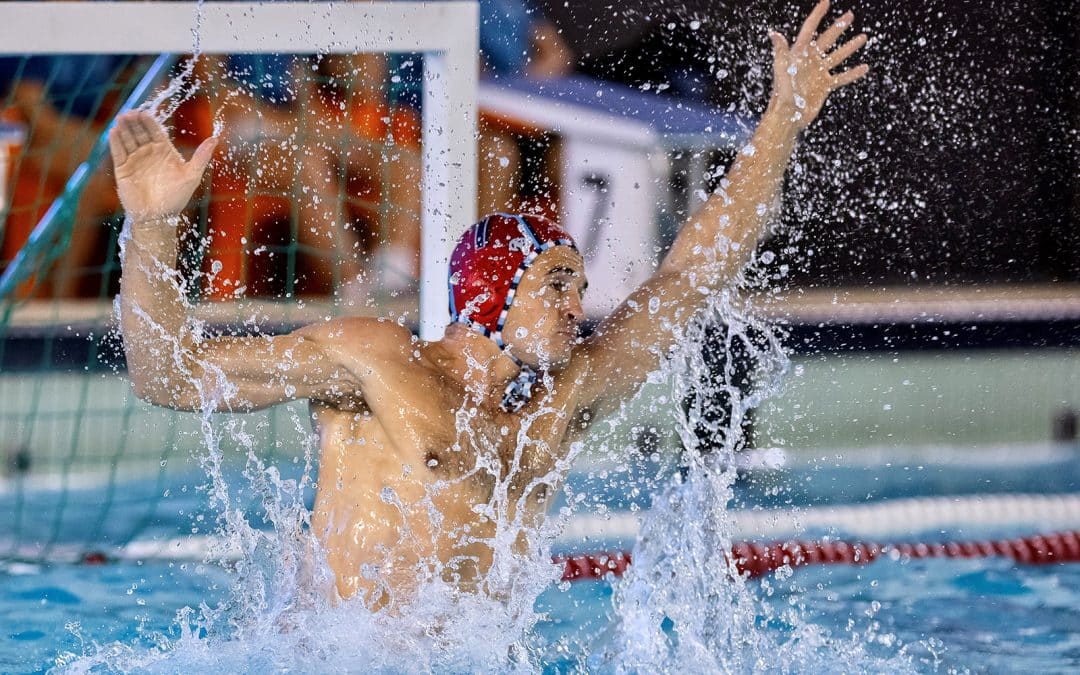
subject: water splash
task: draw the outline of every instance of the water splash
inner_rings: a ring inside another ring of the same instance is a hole
[[[745,301],[732,289],[713,296],[706,311],[685,331],[675,356],[665,365],[673,385],[673,399],[689,402],[678,419],[678,431],[683,451],[683,470],[673,475],[646,515],[633,553],[634,563],[624,581],[615,588],[613,624],[589,660],[589,669],[604,672],[799,672],[852,671],[879,668],[895,673],[910,670],[910,662],[902,655],[880,660],[867,654],[862,641],[833,635],[803,619],[803,612],[794,607],[778,615],[764,601],[759,589],[739,575],[730,556],[733,523],[730,512],[737,475],[735,453],[742,447],[742,419],[752,409],[780,390],[788,365],[778,330],[754,315]],[[757,366],[750,390],[738,387],[730,370],[713,379],[699,344],[707,344],[710,327],[719,323],[728,327],[725,347],[729,356],[736,341]],[[727,401],[731,412],[722,417],[709,410],[719,400]],[[774,579],[780,584],[791,575],[790,567],[778,571]],[[720,444],[702,442],[703,433],[712,441],[723,439]]]
[[[215,421],[214,411],[225,410],[238,391],[223,371],[202,363],[206,375],[196,381],[210,504],[219,515],[218,538],[240,554],[229,599],[220,606],[181,610],[177,623],[179,638],[155,637],[151,650],[113,643],[63,664],[77,673],[95,668],[148,671],[289,669],[334,672],[370,670],[537,672],[544,668],[545,647],[536,627],[544,616],[536,610],[537,599],[558,577],[550,558],[553,540],[567,519],[588,504],[562,482],[586,446],[579,442],[522,487],[514,485],[533,454],[549,454],[533,428],[559,411],[544,406],[524,416],[508,458],[500,454],[499,436],[484,433],[474,391],[468,393],[454,416],[460,444],[475,448],[475,466],[458,478],[431,482],[425,501],[433,532],[443,529],[435,498],[458,482],[482,478],[493,483],[490,502],[476,505],[495,526],[490,539],[479,542],[491,548],[492,563],[476,594],[443,582],[441,561],[424,559],[419,567],[426,571],[413,596],[388,611],[372,611],[360,601],[337,601],[325,591],[334,584],[316,538],[310,532],[311,515],[303,500],[314,475],[316,440],[307,432],[300,479],[287,479],[259,458],[259,435],[243,417]],[[737,574],[729,557],[733,490],[743,420],[750,410],[778,391],[788,367],[779,330],[755,315],[740,288],[769,283],[776,258],[766,254],[756,260],[733,288],[714,295],[701,315],[687,327],[673,327],[678,348],[649,381],[667,384],[666,402],[687,402],[676,411],[676,430],[682,450],[682,471],[662,474],[660,494],[645,518],[629,576],[616,586],[612,624],[578,665],[582,669],[617,672],[665,671],[691,669],[721,672],[855,670],[873,662],[860,640],[836,638],[803,619],[797,606],[778,613],[770,610],[757,589]],[[707,332],[719,323],[727,327],[721,351],[747,353],[755,365],[750,387],[739,386],[730,358],[718,377],[701,347],[712,339]],[[540,524],[529,519],[525,501],[539,488],[565,491],[567,505]],[[245,455],[244,481],[230,485],[224,473],[226,445],[238,446]],[[257,494],[262,508],[255,514],[243,512],[234,496],[243,490]],[[183,282],[173,270],[155,268],[147,271],[167,278],[178,298],[188,297]],[[632,452],[612,434],[608,452],[624,465]],[[174,339],[167,350],[179,370],[188,369],[180,342]],[[905,669],[907,662],[900,657],[878,664],[891,671]],[[726,417],[709,409],[722,399],[729,404]],[[783,583],[791,570],[780,570],[774,583]],[[468,366],[478,373],[485,364],[470,359]],[[292,421],[302,430],[308,422],[297,416]],[[633,422],[626,407],[619,422]],[[702,437],[721,442],[704,447]]]
[[[197,64],[202,56],[201,35],[204,18],[204,0],[196,0],[192,30],[192,48],[191,55],[183,61],[180,71],[173,75],[167,84],[150,99],[138,108],[152,112],[157,120],[163,123],[174,115],[181,105],[199,91],[203,83],[194,75]],[[215,134],[219,133],[219,126],[215,123]]]
[[[455,412],[459,443],[475,448],[475,466],[459,478],[431,483],[426,501],[433,531],[443,525],[433,499],[456,482],[483,477],[494,485],[489,503],[477,505],[495,526],[489,541],[493,561],[481,584],[482,593],[469,593],[443,582],[439,560],[420,561],[427,572],[411,598],[389,611],[371,611],[360,601],[337,602],[324,591],[333,585],[321,549],[310,531],[311,515],[303,503],[314,471],[315,439],[308,433],[301,478],[289,481],[259,458],[259,437],[242,417],[215,422],[214,411],[225,410],[237,391],[224,372],[204,362],[205,375],[196,380],[210,504],[219,515],[218,538],[240,554],[230,598],[220,606],[183,610],[178,617],[179,638],[155,637],[156,647],[145,651],[114,643],[65,665],[76,671],[100,667],[117,670],[286,669],[340,671],[409,669],[447,671],[539,671],[543,666],[535,601],[557,576],[549,554],[560,525],[584,503],[567,490],[567,507],[543,523],[531,522],[525,502],[535,489],[557,490],[585,445],[578,443],[522,488],[514,487],[531,453],[547,450],[530,432],[542,418],[563,413],[545,406],[524,416],[508,461],[501,459],[498,439],[482,432],[473,391]],[[860,643],[842,643],[802,620],[795,609],[775,617],[734,569],[729,557],[735,453],[741,442],[741,424],[747,412],[777,390],[787,367],[777,330],[756,317],[736,289],[717,293],[701,316],[685,328],[673,327],[679,347],[652,381],[668,380],[668,401],[689,401],[675,416],[685,469],[670,479],[646,518],[630,575],[616,588],[614,622],[586,664],[589,669],[623,672],[696,668],[719,671],[758,671],[778,664],[787,671],[815,670],[840,663],[853,669],[867,658]],[[723,351],[748,350],[757,366],[750,390],[740,389],[730,369],[713,379],[701,348],[710,325],[727,326]],[[225,440],[245,453],[244,482],[231,486],[225,478]],[[741,279],[742,286],[768,283],[773,256],[763,255]],[[178,298],[187,298],[187,289],[176,271],[160,265],[146,272],[166,278]],[[180,373],[189,369],[180,340],[172,337],[165,350]],[[240,490],[257,494],[262,507],[256,515],[244,512],[233,498]],[[730,414],[721,420],[707,409],[721,397],[730,403]],[[723,443],[710,452],[701,446],[702,433]],[[616,444],[612,454],[626,458],[627,449]],[[195,323],[188,332],[199,336],[204,329]],[[481,371],[485,364],[470,361],[470,368]]]

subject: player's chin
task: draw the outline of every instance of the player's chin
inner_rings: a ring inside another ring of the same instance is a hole
[[[564,354],[560,354],[558,358],[552,360],[551,370],[557,371],[566,367],[571,362],[571,353],[568,352]]]
[[[559,335],[549,343],[549,348],[543,356],[548,365],[548,369],[554,370],[558,370],[569,364],[573,353],[574,348],[578,341],[576,337]]]

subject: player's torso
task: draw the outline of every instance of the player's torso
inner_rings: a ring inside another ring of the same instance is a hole
[[[414,360],[388,366],[366,385],[363,405],[349,406],[312,405],[313,422],[319,434],[322,453],[313,529],[323,542],[342,595],[373,591],[385,582],[388,590],[407,588],[421,561],[441,564],[443,578],[462,580],[466,583],[489,566],[497,518],[514,518],[522,507],[528,509],[523,524],[532,525],[542,515],[553,484],[573,416],[574,387],[560,384],[552,394],[541,382],[532,401],[516,415],[473,403],[462,387],[441,375],[436,369]],[[548,483],[534,480],[542,475],[552,478]]]

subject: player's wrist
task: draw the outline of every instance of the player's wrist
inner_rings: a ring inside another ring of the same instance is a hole
[[[137,216],[130,214],[127,218],[127,229],[133,239],[145,242],[159,241],[172,243],[176,241],[176,231],[184,221],[184,215],[176,213],[162,213],[160,214],[141,214]]]
[[[794,140],[811,120],[806,116],[805,112],[798,107],[792,99],[779,96],[774,93],[762,118],[762,123],[768,125]]]
[[[786,96],[774,92],[770,98],[768,105],[765,112],[765,116],[771,116],[788,122],[793,124],[797,121],[799,110],[792,96]]]
[[[151,213],[129,214],[129,218],[132,229],[158,229],[164,226],[170,226],[174,227],[180,224],[183,218],[182,213],[174,212],[162,212],[160,213]]]

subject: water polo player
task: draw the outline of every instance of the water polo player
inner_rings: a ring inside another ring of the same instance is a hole
[[[592,422],[628,399],[673,345],[672,325],[685,324],[705,302],[703,289],[720,289],[743,267],[764,230],[798,134],[815,119],[830,92],[866,75],[866,65],[832,73],[867,41],[864,35],[838,43],[852,16],[848,14],[817,35],[829,4],[822,2],[812,11],[792,45],[773,32],[773,95],[749,145],[729,170],[725,191],[711,197],[681,230],[655,274],[582,341],[576,332],[586,283],[583,261],[570,238],[556,224],[533,216],[491,215],[467,230],[454,252],[451,264],[451,320],[442,339],[424,343],[395,322],[370,318],[339,318],[274,337],[204,337],[195,326],[176,274],[177,224],[211,158],[216,139],[207,139],[185,163],[158,122],[144,111],[121,115],[110,137],[119,193],[128,217],[124,241],[120,310],[130,377],[137,396],[154,404],[180,409],[254,410],[293,399],[307,399],[321,446],[318,487],[311,527],[335,576],[341,597],[360,595],[374,607],[404,601],[423,578],[440,578],[469,589],[483,582],[497,546],[527,546],[527,536],[499,543],[490,505],[497,495],[513,517],[528,525],[538,523],[570,443]]]

